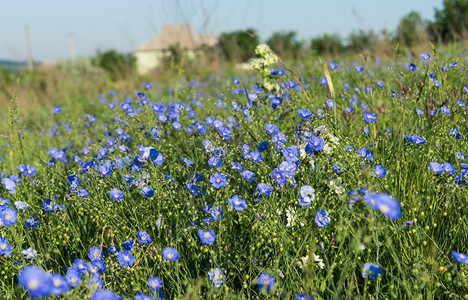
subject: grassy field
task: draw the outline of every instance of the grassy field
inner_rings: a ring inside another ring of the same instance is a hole
[[[55,296],[61,299],[215,299],[468,299],[468,166],[467,119],[468,83],[466,54],[441,51],[392,58],[366,57],[356,60],[322,62],[312,56],[305,65],[292,67],[281,62],[268,48],[260,47],[252,72],[223,72],[181,80],[175,74],[170,84],[148,80],[112,90],[98,81],[99,75],[68,85],[59,79],[51,86],[31,103],[25,90],[10,91],[9,113],[2,119],[0,209],[0,294],[2,299]],[[32,77],[30,85],[39,84]]]

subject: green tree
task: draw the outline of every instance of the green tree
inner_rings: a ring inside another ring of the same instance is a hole
[[[412,46],[417,44],[423,41],[427,38],[426,26],[420,14],[416,12],[412,11],[400,20],[398,27],[396,35],[396,40],[401,44],[407,46]]]
[[[352,32],[348,38],[348,49],[356,52],[369,51],[373,50],[377,43],[377,38],[376,34],[372,31],[366,32],[362,30],[357,31],[359,32]]]
[[[228,33],[222,33],[219,37],[218,42],[218,46],[224,56],[229,60],[237,62],[244,62],[251,58],[255,56],[254,52],[259,40],[258,36],[255,29],[249,28],[250,29],[236,31]]]
[[[341,53],[346,49],[342,42],[340,37],[338,35],[334,35],[324,34],[323,36],[314,38],[311,41],[311,46],[312,50],[318,54],[322,54],[333,55],[335,56]]]
[[[296,58],[299,56],[302,45],[299,41],[296,40],[296,32],[292,31],[286,32],[282,31],[273,33],[271,37],[267,41],[267,43],[273,51],[281,57],[287,57],[292,56]]]
[[[440,39],[444,42],[456,40],[467,34],[468,28],[468,0],[444,0],[442,9],[435,9],[435,21],[428,24],[431,39],[435,40]]]
[[[136,64],[136,60],[135,56],[131,53],[126,54],[118,52],[115,50],[110,50],[102,52],[101,50],[98,50],[96,56],[92,60],[93,65],[99,66],[107,72],[111,80],[113,81],[125,78],[131,74],[132,74],[135,69]]]

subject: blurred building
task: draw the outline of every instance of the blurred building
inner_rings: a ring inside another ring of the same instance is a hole
[[[193,32],[190,25],[186,24],[175,24],[173,25],[165,25],[160,32],[142,45],[136,49],[137,67],[139,73],[144,73],[161,65],[166,59],[170,59],[173,54],[174,56],[174,51],[182,51],[185,57],[194,58],[203,53],[203,49],[207,47],[213,47],[217,44],[217,39],[216,35],[210,34],[197,34]]]

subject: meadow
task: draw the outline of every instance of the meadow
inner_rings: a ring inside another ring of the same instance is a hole
[[[268,47],[258,46],[252,71],[219,72],[166,84],[148,79],[135,89],[88,91],[81,96],[56,84],[58,93],[74,95],[52,101],[43,113],[41,105],[22,106],[21,91],[9,102],[9,112],[2,122],[0,146],[1,185],[0,190],[0,299],[42,298],[83,299],[468,299],[468,178],[467,107],[468,96],[467,53],[433,49],[427,53],[380,57],[364,56],[355,60],[323,60],[311,56],[307,64],[292,67],[279,59]],[[41,111],[25,117],[24,109]]]

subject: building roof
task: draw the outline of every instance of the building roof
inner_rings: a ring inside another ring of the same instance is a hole
[[[138,51],[144,51],[167,50],[169,49],[171,45],[178,45],[182,48],[190,50],[195,50],[204,44],[208,46],[215,46],[217,41],[216,35],[210,34],[201,35],[193,33],[190,25],[186,24],[176,24],[172,25],[165,25],[160,32],[135,50]]]

